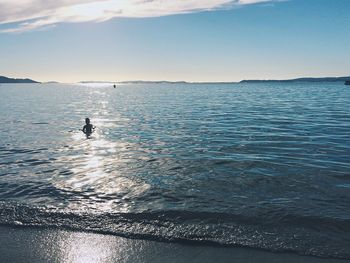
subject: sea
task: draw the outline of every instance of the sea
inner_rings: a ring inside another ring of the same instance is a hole
[[[272,83],[204,84],[168,83],[118,84],[114,89],[112,84],[100,83],[74,84],[0,84],[0,225],[16,227],[38,227],[88,231],[131,238],[219,246],[243,247],[324,257],[350,259],[350,88],[342,82],[319,83]],[[85,123],[85,118],[89,118],[95,127],[94,133],[88,137],[81,131]]]

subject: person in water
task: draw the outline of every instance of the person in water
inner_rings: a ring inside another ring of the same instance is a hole
[[[94,130],[96,128],[90,123],[90,119],[88,118],[86,118],[85,121],[86,125],[84,126],[82,130],[84,134],[87,134],[85,135],[90,136]]]

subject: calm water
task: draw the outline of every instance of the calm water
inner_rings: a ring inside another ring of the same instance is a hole
[[[89,230],[138,238],[165,240],[204,242],[260,248],[276,251],[292,251],[302,254],[332,257],[350,258],[350,88],[340,83],[307,84],[186,85],[182,84],[122,85],[114,89],[110,86],[48,85],[0,85],[0,224],[18,225],[53,226],[82,230]],[[87,116],[97,128],[91,139],[86,139],[81,130]]]

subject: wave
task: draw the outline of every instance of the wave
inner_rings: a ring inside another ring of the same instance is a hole
[[[131,238],[148,239],[169,242],[180,242],[206,244],[225,246],[236,246],[263,249],[275,252],[292,252],[303,255],[309,255],[323,257],[350,259],[350,239],[350,219],[303,217],[292,215],[285,216],[278,221],[270,222],[262,217],[256,216],[251,217],[231,214],[207,212],[175,211],[163,211],[135,213],[78,213],[46,207],[32,207],[24,204],[0,202],[0,225],[21,226],[50,227],[93,232],[116,235]]]

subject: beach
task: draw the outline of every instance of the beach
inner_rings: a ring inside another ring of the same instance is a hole
[[[0,226],[0,262],[11,262],[15,263],[34,262],[72,262],[76,263],[80,262],[84,263],[93,262],[126,262],[130,263],[147,262],[167,262],[171,263],[179,262],[183,263],[206,262],[224,262],[247,263],[263,262],[276,263],[280,262],[289,263],[341,263],[350,262],[349,260],[343,260],[324,258],[302,256],[286,253],[273,253],[259,250],[244,248],[222,247],[173,243],[166,243],[146,240],[130,239],[111,235],[107,235],[85,232],[79,232],[56,229],[44,228],[9,227]]]

